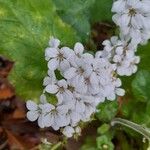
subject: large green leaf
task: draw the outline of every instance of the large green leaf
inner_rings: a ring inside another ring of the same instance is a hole
[[[55,3],[57,10],[58,14],[62,17],[63,20],[71,25],[76,29],[78,33],[82,38],[85,41],[87,38],[90,32],[90,25],[89,21],[90,17],[90,9],[93,5],[95,1],[96,0],[53,0]]]
[[[150,62],[149,64],[150,58],[149,60],[150,56],[150,41],[147,45],[141,46],[138,48],[138,50],[137,54],[141,57],[141,61],[139,65],[139,69],[149,70],[150,72]]]
[[[31,98],[38,98],[42,91],[42,82],[43,78],[46,74],[47,70],[47,66],[44,57],[44,49],[47,47],[50,36],[55,36],[58,38],[60,38],[63,44],[67,44],[68,46],[72,46],[75,41],[80,39],[77,36],[75,31],[68,25],[63,22],[59,17],[56,12],[55,6],[51,0],[43,0],[45,1],[37,0],[0,0],[0,54],[1,54],[15,61],[15,65],[10,78],[12,82],[15,86],[18,94],[26,99]]]
[[[132,83],[132,89],[134,94],[137,99],[142,101],[149,100],[150,100],[150,72],[145,70],[142,70],[138,72],[135,78]]]
[[[95,2],[91,9],[91,20],[93,23],[95,22],[110,21],[111,23],[112,19],[112,15],[111,10],[113,2],[113,0],[95,0]]]

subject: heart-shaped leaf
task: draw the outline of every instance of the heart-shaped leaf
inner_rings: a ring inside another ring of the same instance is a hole
[[[44,59],[44,49],[48,46],[48,42],[51,35],[61,39],[62,43],[71,46],[76,41],[80,39],[77,36],[75,31],[68,25],[62,21],[56,12],[55,6],[51,0],[43,0],[45,1],[37,0],[0,0],[0,54],[4,55],[9,58],[15,62],[14,68],[10,76],[11,81],[15,87],[18,94],[26,99],[30,98],[37,99],[42,92],[42,83],[43,79],[47,72],[47,67],[46,63]]]

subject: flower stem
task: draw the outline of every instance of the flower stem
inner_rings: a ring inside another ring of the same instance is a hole
[[[149,140],[150,142],[150,130],[149,129],[144,127],[141,125],[139,125],[128,120],[120,118],[115,118],[111,121],[111,125],[114,126],[116,124],[120,124],[134,130],[135,131],[139,133]]]

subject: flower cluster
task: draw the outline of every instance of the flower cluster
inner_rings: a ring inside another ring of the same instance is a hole
[[[45,58],[48,62],[48,76],[45,77],[43,83],[44,87],[43,93],[40,99],[40,104],[38,105],[31,101],[27,101],[27,107],[29,110],[27,116],[29,120],[34,121],[38,119],[38,123],[41,128],[48,127],[52,127],[55,131],[63,128],[62,133],[70,138],[74,134],[79,134],[79,128],[78,126],[80,122],[86,122],[90,120],[93,113],[95,113],[97,104],[104,101],[105,99],[112,100],[116,99],[116,95],[123,96],[125,92],[121,87],[121,80],[117,76],[117,65],[110,62],[108,57],[103,56],[102,54],[105,50],[97,52],[94,56],[88,53],[84,53],[84,46],[80,43],[76,43],[73,50],[68,47],[60,47],[60,40],[52,38],[49,43],[49,47],[45,51]],[[55,95],[57,100],[56,105],[48,102],[46,95],[49,94],[50,96]],[[56,78],[56,71],[58,76],[60,76]]]
[[[148,0],[119,0],[115,1],[112,8],[112,12],[113,12],[117,13],[113,16],[113,21],[120,27],[121,35],[123,35],[126,39],[131,40],[132,43],[136,45],[137,44],[145,44],[150,37],[150,1]]]
[[[89,53],[85,53],[83,45],[78,42],[75,44],[73,49],[66,47],[61,47],[59,39],[51,38],[49,42],[49,47],[45,51],[45,59],[48,65],[48,75],[44,79],[43,84],[44,88],[43,93],[40,98],[40,102],[38,105],[32,101],[27,101],[27,106],[28,110],[27,117],[30,121],[38,120],[38,125],[42,128],[47,127],[51,127],[55,130],[59,130],[67,137],[71,137],[74,135],[79,135],[81,132],[80,123],[90,121],[92,116],[96,111],[96,106],[106,100],[115,100],[117,96],[122,96],[126,93],[121,87],[121,81],[119,76],[129,76],[137,71],[137,65],[140,61],[140,57],[136,56],[136,52],[138,44],[145,44],[150,37],[150,0],[116,0],[113,5],[112,11],[117,13],[113,17],[114,22],[119,26],[121,32],[119,38],[114,36],[109,40],[105,40],[103,43],[104,49],[100,51],[97,51],[95,55]],[[57,101],[55,103],[50,100],[50,96]]]
[[[137,70],[137,68],[136,63],[137,65],[140,61],[140,57],[139,56],[135,56],[136,48],[135,48],[129,43],[123,40],[119,40],[118,37],[115,36],[110,39],[111,40],[106,40],[103,42],[104,48],[103,52],[102,50],[102,55],[108,58],[109,58],[110,61],[116,64],[117,70],[117,74],[121,76],[129,76],[136,72]]]

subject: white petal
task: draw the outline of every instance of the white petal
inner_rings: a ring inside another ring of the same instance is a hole
[[[67,126],[69,122],[68,118],[66,118],[66,115],[58,115],[56,119],[55,117],[55,121],[58,126],[62,127]]]
[[[123,0],[119,0],[117,1],[116,1],[113,3],[112,12],[118,12],[116,13],[121,12],[125,9],[125,1]]]
[[[65,58],[68,58],[74,54],[74,51],[68,47],[62,47],[61,49]]]
[[[42,110],[42,113],[45,114],[49,113],[51,110],[55,109],[55,106],[51,105],[53,104],[47,103],[45,104],[39,104],[39,106]]]
[[[125,92],[125,90],[120,88],[117,88],[116,90],[116,94],[120,96],[124,96]]]
[[[39,116],[38,111],[29,111],[28,110],[27,115],[28,120],[33,121],[37,120],[37,119]]]
[[[34,102],[30,100],[28,102],[27,100],[26,106],[28,110],[37,110],[38,109],[38,105]]]
[[[124,27],[128,26],[130,21],[130,16],[129,18],[128,14],[123,14],[125,15],[122,15],[119,21],[119,23],[121,27],[124,26]]]
[[[43,119],[44,115],[40,115],[38,119],[38,124],[40,128],[44,128],[45,127],[45,123]]]
[[[58,101],[57,104],[58,105],[62,104],[64,100],[63,93],[62,95],[59,91],[56,95]]]
[[[45,127],[49,127],[54,123],[54,119],[53,115],[47,114],[49,115],[44,116],[43,120],[45,125]]]
[[[68,111],[68,106],[66,105],[62,105],[57,107],[57,111],[62,115],[67,113]]]
[[[53,94],[57,93],[58,91],[58,86],[56,85],[49,85],[45,88],[46,92]]]
[[[56,131],[60,129],[60,127],[55,123],[50,126]]]
[[[46,48],[45,51],[45,57],[50,58],[56,57],[59,53],[58,52],[56,48]]]
[[[60,44],[60,40],[57,39],[52,37],[49,42],[49,45],[52,47],[57,48]]]
[[[63,72],[67,70],[69,67],[70,69],[70,64],[68,60],[64,59],[65,60],[61,61],[60,66],[61,71]]]
[[[67,86],[67,82],[63,79],[58,81],[58,86],[61,87],[62,87],[66,89],[68,85]]]
[[[57,69],[59,65],[59,61],[58,60],[54,58],[55,59],[51,59],[48,63],[48,68],[51,70],[56,70]]]
[[[81,116],[78,112],[72,111],[71,116],[71,123],[74,124],[78,123],[80,121],[81,117]]]
[[[79,113],[81,113],[85,111],[85,107],[84,103],[80,101],[76,101],[76,111]]]
[[[47,86],[49,84],[54,84],[55,82],[52,78],[48,77],[45,77],[43,83],[44,86]]]
[[[97,76],[95,72],[93,72],[90,77],[90,81],[92,85],[97,85],[99,82]]]
[[[108,100],[115,100],[116,96],[113,92],[112,94],[111,94],[108,96],[107,97]]]
[[[40,97],[40,101],[42,104],[46,104],[47,102],[46,97],[43,93]]]
[[[63,131],[62,133],[67,137],[69,138],[72,137],[75,131],[74,130],[71,126],[66,126]]]
[[[70,68],[64,72],[64,76],[66,79],[70,79],[74,77],[75,75],[76,77],[76,69],[72,67]]]
[[[85,80],[83,76],[77,76],[75,82],[75,89],[79,92],[83,94],[87,92],[87,83],[86,85]]]
[[[74,49],[75,53],[81,55],[83,53],[84,49],[83,45],[81,43],[77,42],[74,47]]]

